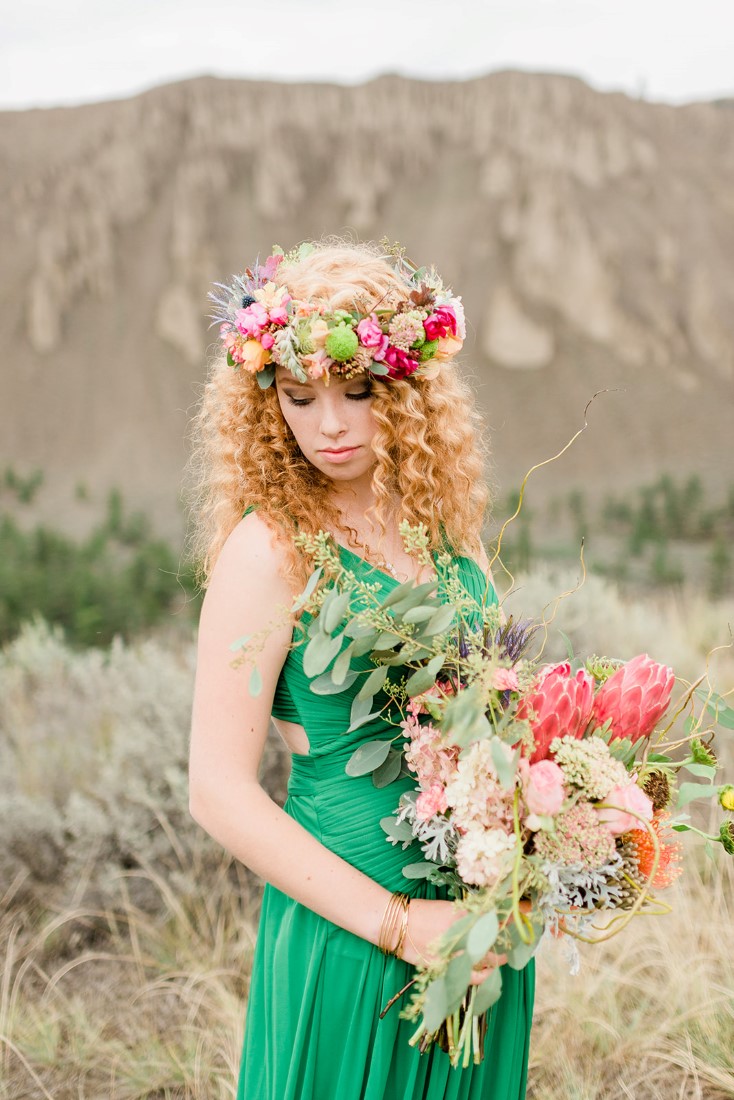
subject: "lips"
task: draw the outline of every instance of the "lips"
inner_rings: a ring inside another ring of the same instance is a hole
[[[331,464],[345,464],[349,462],[359,448],[359,446],[336,449],[323,449],[319,452],[323,460]]]
[[[338,454],[350,451],[357,450],[357,445],[351,447],[333,448],[329,448],[321,449],[320,453],[331,454]]]

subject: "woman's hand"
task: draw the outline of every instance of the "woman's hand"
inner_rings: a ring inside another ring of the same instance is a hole
[[[401,955],[404,960],[414,965],[431,961],[436,955],[432,948],[445,932],[466,914],[449,901],[422,899],[411,899],[408,912],[408,925]],[[507,961],[506,955],[489,952],[473,967],[470,984],[477,985],[486,980],[497,966],[502,965]]]

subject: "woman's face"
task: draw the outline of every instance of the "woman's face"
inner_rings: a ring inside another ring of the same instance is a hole
[[[322,379],[299,383],[285,367],[277,366],[275,382],[282,413],[306,459],[335,482],[351,482],[365,478],[376,462],[371,442],[378,426],[372,414],[372,397],[369,378],[361,375],[346,381],[331,376],[327,387]]]

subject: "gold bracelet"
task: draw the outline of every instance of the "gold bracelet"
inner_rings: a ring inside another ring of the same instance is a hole
[[[403,945],[407,929],[409,896],[398,892],[391,894],[386,906],[381,922],[377,945],[384,954],[399,957],[399,952]],[[394,948],[391,946],[395,939],[397,931],[397,941]]]

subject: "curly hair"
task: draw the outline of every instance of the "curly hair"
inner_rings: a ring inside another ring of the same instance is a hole
[[[262,391],[254,374],[232,369],[219,349],[214,357],[193,427],[190,551],[205,587],[222,546],[248,505],[254,505],[284,548],[284,574],[297,587],[302,587],[312,567],[291,540],[296,532],[316,533],[320,528],[343,532],[351,543],[357,532],[345,525],[330,495],[334,482],[305,459],[281,411],[275,384]],[[471,390],[452,360],[445,360],[435,378],[407,380],[371,378],[372,411],[377,427],[372,443],[376,461],[371,479],[376,504],[371,506],[384,535],[395,497],[401,501],[401,518],[426,525],[432,549],[443,546],[442,532],[457,553],[478,554],[489,493],[484,477],[489,451]],[[330,309],[349,308],[367,312],[379,304],[388,309],[405,296],[404,286],[379,246],[332,237],[314,244],[314,251],[297,261],[281,262],[277,278],[294,297],[323,301]]]

